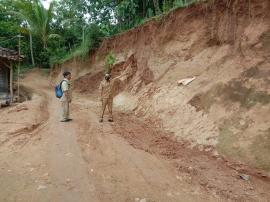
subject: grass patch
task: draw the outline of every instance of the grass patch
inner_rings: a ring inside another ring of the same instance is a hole
[[[233,81],[228,84],[228,85],[224,87],[223,92],[223,96],[224,100],[235,102],[239,102],[241,107],[247,108],[248,109],[252,107],[258,103],[260,103],[264,105],[270,103],[270,96],[267,92],[261,91],[257,91],[253,88],[248,88],[242,85],[243,84],[239,81]]]
[[[270,103],[270,94],[269,94],[265,91],[258,91],[254,88],[249,88],[245,87],[241,81],[235,80],[233,80],[226,84],[218,84],[214,86],[208,91],[204,93],[196,95],[191,99],[188,103],[195,107],[197,111],[201,111],[202,110],[208,113],[211,107],[214,103],[220,103],[218,104],[228,105],[228,103],[239,103],[242,108],[250,109],[258,103],[265,105]]]
[[[263,131],[261,135],[256,137],[250,148],[252,152],[254,159],[255,162],[258,167],[265,170],[270,171],[270,128],[266,129],[268,130]]]
[[[236,118],[232,120],[231,119],[225,120],[223,124],[220,126],[219,131],[218,141],[217,148],[219,152],[232,157],[239,159],[243,157],[244,156],[244,152],[240,146],[238,146],[239,138],[239,134],[236,134],[232,132],[231,128],[235,127],[235,126],[239,125],[239,120],[240,119]]]

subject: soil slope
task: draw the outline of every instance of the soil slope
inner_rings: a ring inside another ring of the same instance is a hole
[[[183,9],[178,9],[163,17],[154,19],[144,25],[117,36],[104,40],[100,48],[86,60],[74,59],[52,70],[52,77],[56,79],[60,72],[67,69],[71,70],[77,79],[74,83],[74,87],[78,92],[91,95],[96,95],[96,91],[103,74],[104,57],[111,51],[116,54],[117,62],[113,70],[115,76],[125,68],[124,63],[133,57],[132,65],[137,67],[133,77],[129,79],[127,85],[121,87],[120,92],[115,99],[115,107],[125,113],[135,113],[138,118],[151,121],[153,125],[174,136],[180,141],[188,142],[191,147],[195,147],[202,151],[223,155],[230,159],[244,163],[256,168],[270,172],[270,89],[270,54],[270,18],[269,14],[270,2],[266,0],[251,1],[237,0],[228,1],[223,0],[213,3],[204,3]],[[194,81],[186,86],[177,86],[177,80],[196,76]]]

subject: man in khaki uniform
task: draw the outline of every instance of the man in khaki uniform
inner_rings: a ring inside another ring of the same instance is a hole
[[[108,107],[109,114],[109,118],[108,120],[109,122],[113,122],[112,108],[113,104],[113,94],[114,80],[111,81],[111,77],[110,74],[105,74],[105,78],[101,83],[99,88],[101,97],[102,109],[100,120],[100,122],[103,122],[103,118],[106,107]]]
[[[111,79],[111,75],[107,73],[107,75],[106,73],[104,79],[101,83],[99,88],[100,92],[102,108],[101,111],[100,122],[103,122],[104,113],[107,106],[109,113],[109,117],[108,121],[111,122],[113,122],[112,108],[113,108],[113,98],[116,94],[116,85],[119,84],[123,85],[123,84],[133,73],[132,65],[131,64],[132,60],[125,64],[128,66],[124,72],[123,73],[123,74],[113,79]]]
[[[62,117],[61,122],[67,122],[73,120],[69,118],[69,104],[70,104],[72,99],[71,92],[70,83],[71,77],[71,73],[69,72],[64,72],[63,74],[64,78],[62,82],[61,83],[61,88],[63,92],[63,95],[60,100],[61,101],[62,113]]]

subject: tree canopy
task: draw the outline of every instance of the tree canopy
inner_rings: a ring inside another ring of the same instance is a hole
[[[113,35],[127,30],[143,23],[149,18],[165,13],[174,8],[188,6],[198,0],[55,0],[51,2],[49,7],[45,8],[42,0],[0,0],[0,45],[7,48],[18,49],[18,35],[22,35],[22,52],[26,57],[26,65],[32,66],[47,67],[53,64],[63,62],[75,56],[83,57],[88,55],[89,51],[98,47],[103,37],[109,37]]]

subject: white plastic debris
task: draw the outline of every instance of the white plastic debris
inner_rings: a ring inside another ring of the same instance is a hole
[[[147,202],[146,198],[141,199],[139,198],[135,198],[135,202]]]
[[[250,176],[245,174],[240,174],[240,176],[239,174],[240,178],[246,181],[250,180]]]
[[[49,173],[45,173],[41,176],[44,177],[48,177],[49,175]]]
[[[196,79],[196,77],[191,77],[193,78],[187,78],[179,80],[178,83],[179,86],[182,85],[186,86],[192,82],[192,81]]]
[[[41,190],[47,189],[47,186],[43,185],[39,185],[37,189],[38,191]]]
[[[70,178],[66,178],[66,183],[70,183],[71,181],[71,179]]]
[[[69,152],[70,153],[66,153],[65,156],[69,157],[73,157],[73,154]]]
[[[181,177],[177,175],[176,178],[177,180],[181,180],[182,178]]]

